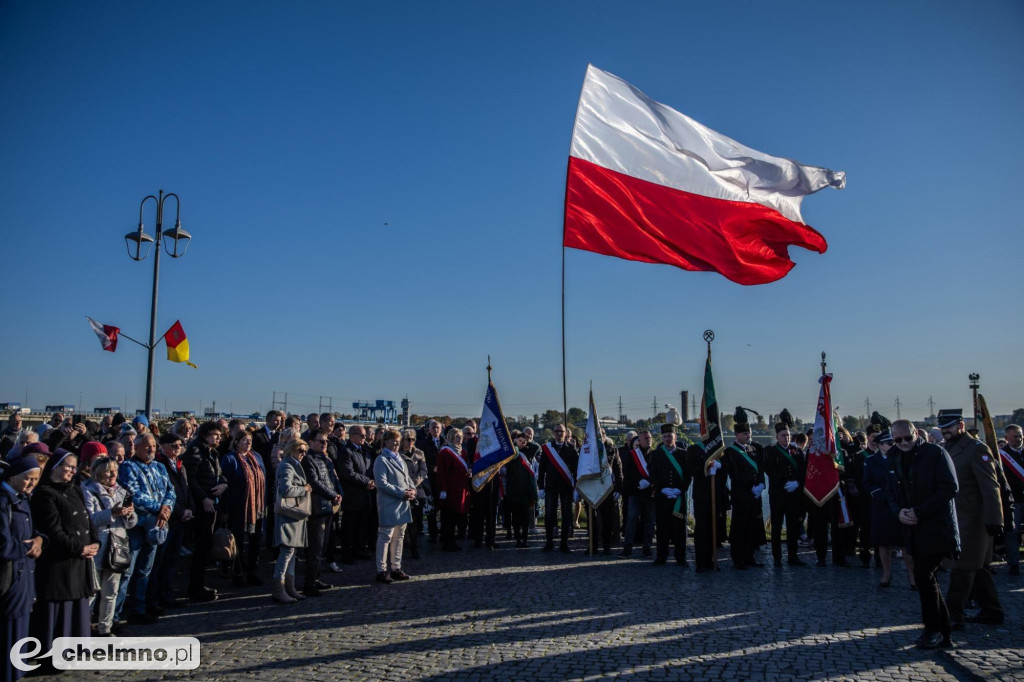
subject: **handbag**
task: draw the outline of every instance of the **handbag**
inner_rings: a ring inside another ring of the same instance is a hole
[[[238,556],[238,551],[236,541],[233,533],[226,526],[218,529],[213,533],[210,553],[212,558],[219,561],[226,562],[232,561]]]
[[[310,495],[307,494],[299,497],[281,497],[276,499],[275,506],[275,514],[294,520],[302,520],[308,518],[311,514],[311,504]]]
[[[129,540],[127,534],[118,529],[112,528],[109,532],[107,550],[103,559],[103,565],[105,569],[117,573],[122,573],[128,569],[131,564],[131,552]]]
[[[83,559],[88,562],[88,568],[91,592],[90,595],[95,594],[101,591],[101,586],[97,569],[94,559]]]

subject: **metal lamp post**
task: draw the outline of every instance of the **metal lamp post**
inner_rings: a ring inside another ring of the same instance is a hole
[[[150,245],[155,245],[149,342],[147,347],[148,355],[145,407],[146,418],[151,418],[154,369],[154,354],[156,342],[156,323],[161,240],[166,238],[165,247],[169,256],[176,259],[185,255],[192,236],[180,226],[180,201],[177,195],[173,193],[164,194],[160,189],[158,196],[148,195],[141,201],[138,229],[124,236],[129,257],[136,261],[142,261],[148,256]],[[149,200],[156,202],[156,234],[155,239],[145,232],[142,217],[144,207]],[[166,232],[162,231],[164,205],[166,201],[173,197],[176,205],[175,226]],[[179,254],[179,244],[182,247]]]

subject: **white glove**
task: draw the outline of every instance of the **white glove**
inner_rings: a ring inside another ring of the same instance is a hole
[[[682,494],[682,490],[677,488],[673,488],[672,490],[673,492],[672,497],[678,497]]]
[[[799,487],[799,483],[796,481],[789,481],[785,483],[784,488],[787,493],[791,493],[796,491]]]
[[[763,492],[765,487],[764,484],[758,484],[753,487],[752,490],[753,495],[755,498],[759,498]]]
[[[641,479],[637,487],[641,490],[645,490],[651,486],[650,482],[646,479]]]
[[[716,472],[720,470],[722,465],[720,460],[715,460],[712,464],[708,469],[705,476],[712,476],[716,474]]]
[[[444,500],[446,500],[447,496],[447,495],[446,491],[442,491],[439,496],[439,499]]]

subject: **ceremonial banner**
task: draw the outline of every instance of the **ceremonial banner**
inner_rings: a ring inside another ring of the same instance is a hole
[[[497,472],[517,455],[493,383],[489,382],[479,425],[479,438],[472,470],[472,483],[474,490],[480,491]]]
[[[808,454],[806,475],[804,491],[819,508],[826,503],[839,489],[839,471],[836,460],[837,454],[837,447],[832,410],[830,390],[831,374],[824,374],[818,379],[821,386],[815,419],[813,435]]]
[[[591,65],[587,70],[575,121],[568,169],[563,245],[634,261],[668,264],[690,271],[713,271],[743,285],[763,284],[783,278],[794,266],[787,249],[792,244],[822,253],[828,248],[823,236],[803,222],[799,208],[803,197],[826,187],[844,188],[845,174],[765,154],[745,146],[652,99],[628,83]]]
[[[116,351],[120,329],[117,327],[98,323],[90,317],[86,317],[92,329],[100,340],[103,350],[114,352]]]
[[[194,368],[198,367],[189,360],[189,343],[180,321],[176,321],[169,330],[165,333],[164,338],[165,344],[167,348],[168,360],[179,363],[183,362]]]
[[[705,468],[724,454],[724,444],[719,411],[713,380],[710,354],[710,350],[705,366],[704,387],[701,402],[700,423],[701,439],[706,455]]]
[[[613,490],[613,479],[604,443],[601,437],[598,419],[591,390],[589,400],[589,412],[584,441],[580,450],[577,474],[577,489],[582,497],[594,507],[600,505]]]

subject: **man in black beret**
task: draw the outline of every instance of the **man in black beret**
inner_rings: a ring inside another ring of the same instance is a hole
[[[754,554],[758,546],[764,542],[764,527],[761,495],[766,490],[762,454],[758,445],[751,443],[751,428],[748,422],[738,422],[734,424],[735,442],[727,447],[723,456],[723,467],[729,477],[732,502],[732,519],[729,536],[731,557],[736,570],[745,570],[749,567],[761,567],[765,564],[756,559]]]
[[[787,424],[780,422],[775,425],[776,442],[765,450],[765,468],[769,481],[769,495],[771,526],[771,541],[773,558],[775,567],[782,567],[781,533],[784,522],[787,533],[788,564],[797,566],[805,564],[798,556],[798,541],[804,504],[803,484],[806,472],[806,463],[803,453],[797,448],[791,446],[791,433]]]
[[[686,540],[687,494],[690,484],[690,476],[686,469],[686,451],[677,447],[675,429],[672,424],[664,424],[661,428],[662,443],[650,455],[650,477],[654,495],[656,527],[656,557],[653,563],[657,565],[666,565],[670,543],[674,546],[676,563],[685,569],[689,567],[686,557]]]

